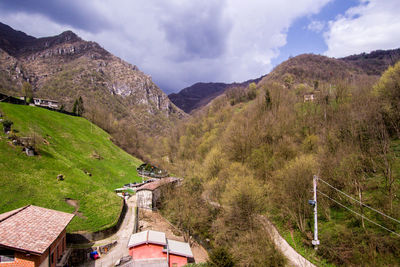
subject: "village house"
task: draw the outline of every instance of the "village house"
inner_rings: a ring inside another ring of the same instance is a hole
[[[304,102],[306,102],[311,101],[311,102],[315,100],[315,95],[313,94],[305,94],[304,97]]]
[[[146,266],[153,264],[157,264],[157,266],[174,267],[178,267],[186,265],[188,263],[194,263],[194,258],[191,249],[188,243],[167,239],[165,233],[151,230],[140,232],[132,235],[128,243],[129,253],[135,266],[137,265]]]
[[[55,267],[65,254],[66,248],[66,228],[74,216],[73,214],[62,212],[31,205],[30,205],[1,214],[0,215],[0,267],[12,267],[16,266],[31,267]]]
[[[168,184],[173,184],[179,182],[179,179],[174,177],[167,177],[169,178],[164,178],[156,181],[145,184],[140,187],[136,189],[137,205],[139,208],[152,209],[156,207],[156,202],[160,199],[161,193],[161,187]]]
[[[58,109],[59,105],[59,103],[58,101],[45,99],[33,98],[34,101],[34,105],[44,107],[48,107],[54,109]]]

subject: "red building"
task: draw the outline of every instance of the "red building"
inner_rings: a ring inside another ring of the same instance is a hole
[[[178,267],[186,265],[186,264],[194,261],[192,252],[188,243],[166,239],[165,233],[151,230],[140,232],[132,235],[128,243],[129,253],[131,255],[134,262],[143,264],[157,262],[161,266]]]
[[[66,228],[74,216],[73,214],[53,210],[30,205],[21,208],[1,214],[0,215],[0,267],[22,266],[37,267],[55,267],[57,263],[61,258],[66,250]]]

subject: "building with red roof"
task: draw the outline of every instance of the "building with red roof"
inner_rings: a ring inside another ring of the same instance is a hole
[[[73,214],[63,212],[31,205],[29,205],[15,210],[0,214],[0,267],[22,266],[43,267],[47,266],[51,267],[55,267],[58,261],[66,250],[66,228],[74,216]]]

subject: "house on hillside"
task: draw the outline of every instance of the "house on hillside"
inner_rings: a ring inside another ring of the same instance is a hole
[[[151,209],[156,207],[156,202],[160,199],[161,195],[161,188],[166,185],[178,183],[181,179],[173,177],[167,177],[169,178],[165,178],[145,184],[141,186],[136,189],[137,205],[140,208]]]
[[[305,94],[304,97],[304,102],[308,102],[311,101],[311,102],[315,100],[315,95],[313,94]]]
[[[133,266],[161,266],[178,267],[186,265],[188,263],[194,263],[194,258],[190,246],[188,243],[167,239],[165,233],[151,230],[136,233],[131,236],[128,244],[129,254],[132,258]]]
[[[138,174],[142,176],[146,176],[156,178],[163,178],[168,176],[168,172],[159,168],[148,163],[143,163],[145,164],[141,164],[137,169]]]
[[[44,99],[37,98],[33,98],[34,102],[34,105],[38,106],[51,108],[54,109],[58,109],[59,107],[59,102],[54,100]]]
[[[58,265],[61,260],[65,259],[66,253],[66,228],[74,216],[74,214],[53,210],[31,205],[30,205],[1,214],[0,215],[0,267],[19,266],[42,267],[47,267],[64,266]]]

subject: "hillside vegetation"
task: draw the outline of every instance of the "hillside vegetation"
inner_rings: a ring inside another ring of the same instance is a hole
[[[139,70],[137,66],[130,64],[108,52],[97,43],[83,40],[70,30],[51,37],[36,38],[15,30],[4,24],[0,23],[0,93],[15,96],[28,96],[22,86],[27,82],[31,85],[30,97],[58,100],[64,110],[72,111],[75,101],[81,97],[85,107],[83,116],[103,129],[114,137],[115,143],[130,153],[141,157],[143,153],[139,145],[142,138],[151,135],[157,135],[161,132],[173,126],[175,122],[186,114],[170,101],[165,93],[153,82],[151,77]]]
[[[68,228],[69,232],[80,230],[95,231],[112,226],[118,218],[121,208],[121,198],[117,197],[113,190],[125,183],[139,181],[136,169],[142,162],[125,152],[110,141],[110,136],[98,127],[83,118],[65,115],[57,112],[35,107],[0,103],[0,112],[4,118],[13,122],[11,135],[22,137],[30,137],[39,154],[30,158],[22,151],[22,147],[14,145],[3,132],[1,125],[0,144],[0,177],[1,181],[0,194],[0,213],[31,204],[73,213],[75,209],[66,203],[65,199],[73,199],[78,201],[79,209],[79,216],[75,216]],[[60,181],[56,178],[60,174],[64,175],[64,180]]]
[[[313,225],[312,207],[307,203],[312,197],[312,179],[315,174],[336,188],[394,218],[400,219],[400,63],[388,69],[380,79],[353,72],[352,67],[336,72],[340,65],[318,56],[307,56],[289,60],[295,64],[283,64],[256,86],[252,85],[247,89],[237,89],[214,100],[211,105],[194,115],[192,119],[184,122],[167,136],[159,139],[151,156],[158,158],[159,164],[185,177],[185,184],[165,199],[162,209],[165,214],[188,234],[203,240],[210,239],[211,258],[233,259],[238,266],[280,266],[285,263],[269,239],[259,216],[264,215],[273,220],[294,247],[319,265],[384,266],[400,266],[400,237],[350,212],[328,198],[333,199],[392,231],[400,234],[400,224],[358,204],[322,182],[318,186],[322,193],[318,193],[319,232],[321,244],[316,252],[311,245]],[[314,101],[304,101],[303,95],[314,93]]]

